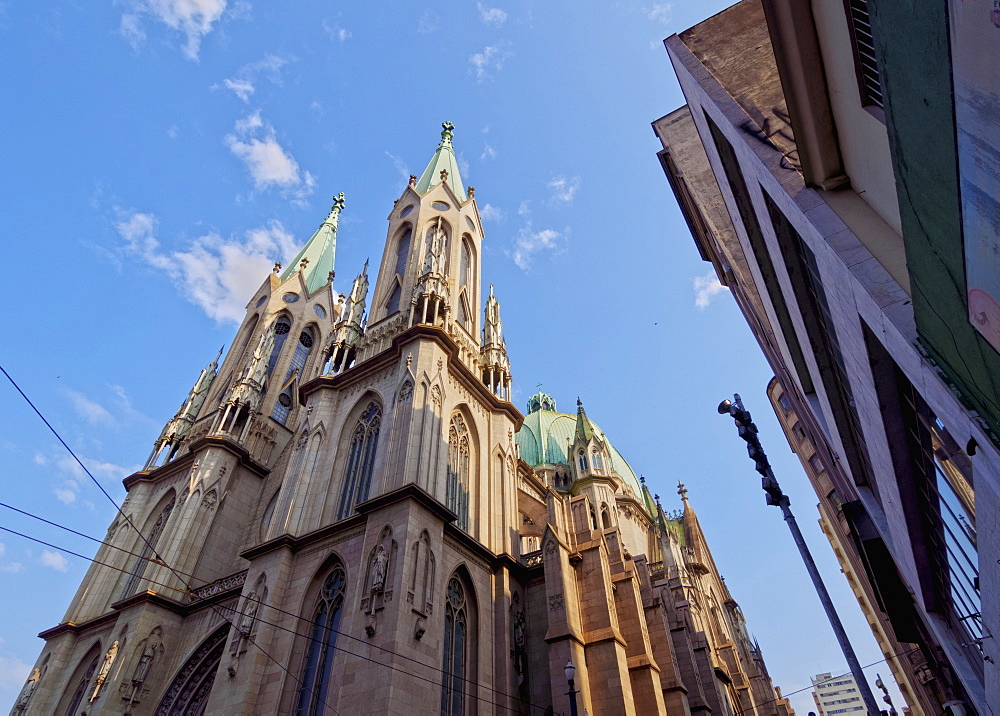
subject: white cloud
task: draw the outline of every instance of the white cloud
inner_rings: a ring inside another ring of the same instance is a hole
[[[507,13],[497,8],[486,8],[481,2],[477,2],[477,8],[479,12],[481,20],[486,24],[501,25],[507,20]]]
[[[60,486],[55,487],[53,491],[57,499],[64,504],[69,505],[75,503],[78,497],[78,484],[72,481],[68,481]]]
[[[58,571],[63,572],[67,572],[69,564],[67,559],[60,553],[47,550],[44,550],[40,557],[42,564]]]
[[[579,177],[568,178],[564,176],[556,176],[546,185],[550,192],[550,202],[553,204],[562,204],[567,205],[572,204],[576,194],[580,187],[581,181]]]
[[[517,266],[523,270],[529,269],[537,253],[544,251],[558,251],[568,235],[568,228],[561,232],[550,229],[534,231],[530,222],[519,230],[518,235],[515,239],[513,249],[509,254]]]
[[[521,202],[518,208],[517,213],[522,216],[528,216],[531,212],[530,208],[531,200],[525,200]]]
[[[179,128],[175,125],[173,125],[167,129],[166,133],[168,137],[172,139],[176,139],[179,134]]]
[[[258,79],[261,75],[277,86],[283,86],[282,70],[289,60],[275,55],[269,54],[259,61],[245,65],[238,70],[232,78],[225,79],[222,86],[231,91],[245,103],[249,103],[249,98],[256,90]],[[220,85],[213,85],[211,89],[217,89]]]
[[[322,22],[322,27],[331,39],[343,42],[352,37],[352,33],[348,30],[336,24],[330,24],[325,18]]]
[[[115,225],[125,242],[125,248],[154,268],[164,271],[188,300],[198,306],[210,317],[219,322],[239,323],[244,317],[246,300],[260,285],[275,261],[287,261],[294,256],[297,248],[296,240],[278,221],[247,231],[242,239],[234,237],[225,238],[214,232],[198,237],[184,249],[170,252],[163,250],[155,236],[156,220],[152,215],[119,211],[120,219]]]
[[[114,424],[115,420],[111,414],[103,405],[88,398],[83,394],[73,390],[65,390],[78,416],[82,418],[92,425],[110,424]]]
[[[672,3],[659,3],[652,6],[647,15],[648,19],[657,22],[664,24],[668,24],[672,18]]]
[[[437,22],[438,18],[431,10],[427,9],[422,15],[417,29],[420,34],[428,34],[436,31],[438,27]]]
[[[11,658],[0,656],[0,690],[6,691],[12,695],[18,693],[27,679],[31,670],[31,666],[17,658]]]
[[[248,103],[250,97],[255,91],[255,86],[249,80],[239,79],[225,79],[224,86],[235,94],[245,103]]]
[[[226,135],[223,142],[235,156],[244,162],[258,190],[277,188],[283,196],[291,198],[294,203],[301,204],[315,191],[316,180],[310,172],[300,169],[298,161],[278,143],[273,127],[261,119],[259,111],[236,122],[235,133]]]
[[[227,7],[227,0],[137,0],[131,4],[130,11],[123,15],[120,26],[120,33],[129,43],[134,51],[138,51],[145,42],[146,36],[141,21],[142,15],[150,16],[184,35],[186,40],[182,47],[183,56],[197,61],[202,39],[213,29],[213,25],[221,18]]]
[[[392,160],[394,167],[404,182],[409,182],[410,170],[404,159],[386,150],[384,154]]]
[[[480,160],[491,160],[495,158],[497,154],[495,150],[491,144],[486,144],[481,155]]]
[[[6,563],[0,563],[0,573],[14,574],[19,573],[24,569],[23,564],[19,562],[12,562]],[[6,547],[4,543],[0,542],[0,557],[4,556],[6,551]],[[2,683],[3,676],[0,674],[0,683]]]
[[[717,276],[714,271],[710,271],[703,276],[696,277],[692,280],[695,292],[695,306],[700,309],[703,310],[709,306],[716,296],[726,289],[719,281]]]
[[[492,77],[493,73],[499,72],[502,68],[504,63],[513,54],[506,47],[505,43],[501,42],[497,44],[485,47],[482,52],[473,54],[469,59],[471,73],[475,75],[478,82]]]
[[[128,42],[132,49],[133,53],[138,53],[141,48],[144,44],[146,39],[146,35],[141,23],[141,19],[137,13],[127,13],[122,16],[120,24],[119,32],[124,39]]]
[[[480,210],[480,216],[485,221],[501,221],[505,216],[505,212],[499,208],[486,203]]]

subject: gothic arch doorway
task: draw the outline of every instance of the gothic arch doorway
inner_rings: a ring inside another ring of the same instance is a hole
[[[217,629],[187,660],[166,691],[156,711],[156,716],[200,716],[204,714],[207,703],[222,657],[231,624],[227,623]]]

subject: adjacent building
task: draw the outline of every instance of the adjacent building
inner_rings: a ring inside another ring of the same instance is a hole
[[[510,401],[511,376],[498,299],[480,281],[483,233],[473,189],[462,184],[452,144],[453,126],[445,122],[440,144],[420,178],[413,176],[391,208],[381,263],[371,287],[366,264],[343,297],[331,290],[343,194],[288,268],[277,265],[251,298],[228,355],[211,361],[159,436],[143,469],[124,480],[128,495],[61,623],[41,633],[45,643],[12,714],[442,714],[567,714],[571,688],[581,710],[596,715],[722,713],[783,716],[793,713],[774,686],[737,603],[720,575],[685,489],[679,485],[682,510],[668,515],[578,400],[575,412],[560,413],[552,396],[532,395],[524,415]],[[574,685],[567,684],[567,663],[575,665]]]
[[[824,673],[811,677],[813,688],[812,695],[817,708],[817,716],[838,716],[842,714],[863,714],[866,710],[864,703],[859,693],[855,679],[851,674],[835,677],[830,673]]]
[[[914,644],[919,663],[898,664],[917,704],[932,704],[931,713],[989,713],[988,704],[1000,703],[1000,608],[998,593],[1000,462],[1000,359],[995,338],[1000,252],[996,247],[998,155],[994,124],[1000,95],[995,71],[1000,15],[986,4],[941,0],[900,3],[830,0],[745,0],[664,42],[687,103],[652,125],[664,148],[658,155],[699,249],[737,301],[774,372],[781,397],[814,450],[820,497],[845,546],[844,556],[883,616],[872,621],[890,626],[885,649]]]

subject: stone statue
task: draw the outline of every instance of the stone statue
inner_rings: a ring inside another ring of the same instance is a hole
[[[22,713],[26,708],[41,677],[40,669],[36,667],[31,673],[21,691],[16,701],[12,712],[16,714]]]
[[[104,684],[107,679],[119,649],[119,641],[115,640],[105,655],[104,661],[96,677],[94,687],[88,701],[91,703],[96,700]]]
[[[382,545],[379,545],[373,561],[371,577],[371,589],[374,594],[380,592],[384,589],[388,559],[388,554]]]

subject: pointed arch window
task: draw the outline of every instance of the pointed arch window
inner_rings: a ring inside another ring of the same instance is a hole
[[[441,702],[441,716],[462,716],[473,711],[469,703],[471,696],[468,684],[473,684],[475,680],[474,648],[476,644],[476,621],[473,606],[471,588],[456,573],[448,582],[445,616],[443,675]]]
[[[470,285],[471,276],[473,272],[472,252],[468,237],[463,237],[460,262],[459,283],[460,286],[466,286]]]
[[[286,381],[291,377],[294,371],[298,370],[300,381],[304,372],[305,365],[314,344],[314,334],[311,328],[306,328],[301,332],[290,362],[290,364],[285,376]]]
[[[601,457],[600,452],[596,447],[591,450],[591,462],[593,470],[598,471],[603,471],[603,462]]]
[[[470,471],[471,463],[471,443],[468,429],[462,415],[456,413],[452,418],[448,437],[449,455],[447,471],[446,498],[447,507],[458,515],[458,526],[464,530],[468,530],[469,520],[468,512]]]
[[[405,231],[400,237],[397,244],[397,253],[395,267],[395,273],[391,283],[393,287],[386,305],[386,314],[390,315],[397,312],[400,306],[402,281],[407,267],[412,237],[412,229],[408,226]]]
[[[358,420],[351,438],[350,450],[337,517],[343,519],[351,515],[356,504],[368,499],[382,417],[381,408],[374,402],[370,402]]]
[[[203,716],[222,659],[231,626],[227,621],[204,641],[186,661],[166,691],[155,712],[156,716]]]
[[[271,354],[268,363],[268,376],[272,373],[279,356],[284,343],[291,329],[291,321],[288,316],[282,315],[275,321],[274,328],[274,342]]]
[[[578,452],[578,462],[580,471],[586,471],[588,468],[588,463],[586,454],[585,450],[581,448]]]
[[[154,555],[158,543],[175,504],[175,500],[173,496],[160,513],[156,521],[142,543],[142,549],[133,566],[129,577],[118,599],[124,599],[134,594],[149,562]]]
[[[77,713],[87,692],[91,681],[97,669],[101,654],[99,645],[95,647],[97,652],[87,667],[78,683],[68,707],[65,712],[66,716],[75,716]]]
[[[338,564],[328,574],[323,581],[311,619],[310,639],[303,667],[300,688],[295,712],[296,716],[321,716],[325,711],[334,654],[344,599],[346,579],[343,567]]]

